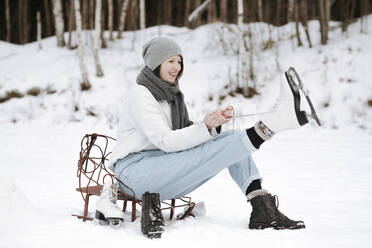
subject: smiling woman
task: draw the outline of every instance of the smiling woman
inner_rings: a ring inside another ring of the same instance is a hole
[[[142,199],[142,213],[141,226],[142,232],[150,237],[159,237],[164,230],[164,222],[160,209],[160,201],[185,196],[199,187],[215,176],[224,169],[228,169],[232,178],[251,203],[253,208],[250,220],[249,228],[254,229],[274,228],[279,229],[296,229],[306,227],[302,221],[293,221],[280,212],[276,204],[276,198],[261,188],[261,177],[251,154],[259,148],[263,142],[270,139],[274,134],[283,130],[298,128],[308,121],[299,119],[301,112],[295,106],[299,105],[300,97],[297,91],[292,89],[290,83],[281,83],[280,100],[276,111],[263,115],[261,120],[252,127],[246,129],[234,131],[230,130],[220,133],[221,125],[232,119],[234,107],[230,106],[207,114],[202,121],[193,123],[189,117],[183,94],[179,88],[179,82],[184,68],[181,47],[171,39],[160,37],[151,40],[144,45],[142,54],[145,64],[137,78],[137,83],[129,90],[121,110],[117,138],[117,142],[110,159],[111,167],[115,172],[115,176],[128,185],[133,191],[129,191],[120,185],[122,191],[130,195],[134,192],[137,199]],[[109,208],[98,210],[104,214],[103,218],[111,218]],[[107,206],[113,205],[107,201]]]
[[[176,79],[178,80],[182,74],[183,70],[183,66],[182,57],[178,55],[174,56],[173,56],[168,59],[167,59],[159,66],[154,70],[154,73],[163,80],[167,82],[174,83]]]

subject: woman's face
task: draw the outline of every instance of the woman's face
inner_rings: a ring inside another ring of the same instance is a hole
[[[160,77],[161,79],[167,82],[174,83],[181,69],[181,65],[182,61],[181,57],[178,55],[174,56],[173,56],[165,60],[160,66],[160,73],[159,71]]]

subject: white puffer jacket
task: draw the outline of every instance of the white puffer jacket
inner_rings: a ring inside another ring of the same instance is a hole
[[[128,92],[126,99],[119,115],[120,118],[117,137],[117,143],[110,157],[110,168],[119,159],[125,157],[130,153],[148,150],[160,149],[166,152],[176,152],[194,147],[211,139],[212,137],[203,121],[199,122],[182,129],[172,130],[171,115],[171,109],[169,104],[165,101],[157,102],[149,90],[145,87],[141,85],[135,84]],[[213,130],[214,135],[217,133]]]

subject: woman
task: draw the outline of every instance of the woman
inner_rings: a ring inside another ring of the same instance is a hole
[[[221,125],[229,121],[233,114],[233,108],[229,106],[206,115],[203,121],[195,123],[190,121],[182,93],[179,89],[178,82],[182,75],[184,67],[181,49],[175,42],[167,38],[156,38],[144,44],[143,55],[145,66],[137,77],[137,84],[130,89],[120,115],[120,120],[118,132],[118,141],[111,158],[114,166],[116,176],[134,190],[137,200],[146,192],[152,192],[155,197],[160,195],[160,200],[180,197],[188,194],[219,173],[223,169],[228,168],[231,176],[246,196],[253,209],[250,219],[249,229],[260,229],[272,227],[278,229],[296,229],[305,227],[304,222],[290,220],[277,209],[275,198],[261,187],[261,179],[251,154],[258,149],[262,143],[269,139],[276,133],[286,129],[299,128],[303,122],[298,119],[298,112],[295,108],[297,98],[292,91],[288,83],[281,83],[280,102],[276,111],[265,115],[252,127],[239,132],[227,131],[218,134]],[[163,224],[161,211],[152,205],[159,221],[142,223],[142,230],[146,235],[150,232],[161,232]],[[142,220],[146,222],[145,211],[147,207],[143,206]],[[129,194],[133,194],[123,186],[121,190]],[[151,194],[145,193],[143,200]]]

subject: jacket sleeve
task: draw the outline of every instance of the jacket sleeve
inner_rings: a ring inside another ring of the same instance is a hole
[[[173,130],[170,128],[164,115],[157,101],[145,87],[141,86],[142,87],[137,87],[133,93],[129,95],[129,105],[131,113],[136,124],[150,141],[153,144],[160,149],[166,152],[173,152],[188,149],[194,147],[211,139],[212,138],[204,122],[195,123],[187,127],[181,129]]]

